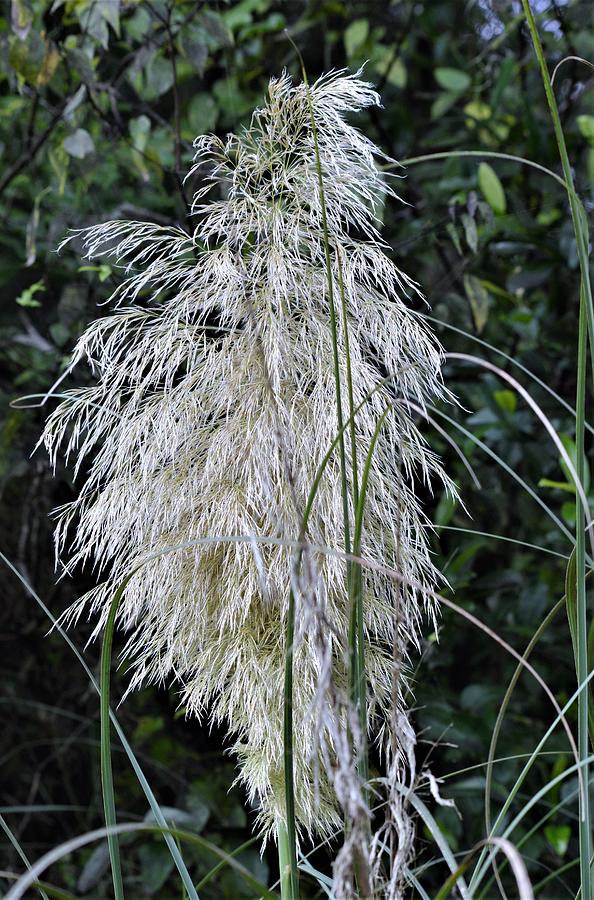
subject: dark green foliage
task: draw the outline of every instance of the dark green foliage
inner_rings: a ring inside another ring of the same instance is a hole
[[[0,546],[57,615],[94,580],[90,570],[55,583],[49,511],[74,496],[71,475],[62,470],[54,480],[43,455],[32,452],[47,410],[8,404],[17,397],[43,394],[60,375],[76,337],[118,280],[109,265],[81,264],[73,247],[53,252],[68,229],[111,218],[137,218],[187,226],[192,183],[183,184],[196,134],[237,129],[263,97],[268,79],[286,67],[298,77],[299,65],[285,29],[302,51],[310,78],[332,67],[362,65],[381,91],[385,109],[372,110],[360,126],[397,160],[466,149],[524,157],[560,174],[558,155],[528,32],[513,0],[361,2],[141,0],[11,0],[0,15],[0,366]],[[410,206],[392,204],[385,211],[384,235],[404,269],[421,283],[436,319],[490,343],[523,364],[570,403],[574,403],[578,297],[578,259],[565,192],[551,176],[519,162],[484,156],[411,163],[399,190]],[[48,620],[6,567],[2,572],[0,810],[29,857],[102,823],[98,763],[99,701],[59,635],[44,637]],[[538,504],[483,450],[436,413],[435,418],[455,439],[481,481],[480,491],[441,434],[426,431],[456,480],[471,517],[439,496],[426,501],[439,529],[434,547],[456,600],[521,652],[542,620],[564,592],[565,559],[531,548],[446,527],[493,533],[569,555],[572,545]],[[413,686],[419,770],[426,758],[436,776],[452,774],[441,786],[444,797],[454,797],[463,817],[435,805],[434,813],[455,852],[463,852],[484,836],[484,769],[494,722],[515,663],[500,646],[451,611],[444,611],[437,643],[429,628]],[[162,806],[177,810],[178,823],[229,852],[250,838],[253,816],[235,788],[233,764],[223,756],[221,736],[179,716],[175,691],[154,689],[129,698],[118,713]],[[520,397],[493,374],[456,361],[446,367],[446,381],[464,408],[444,410],[525,479],[571,532],[575,518],[574,496],[553,444]],[[578,191],[590,211],[594,194],[594,113],[591,69],[570,60],[558,70],[555,87]],[[590,2],[533,2],[551,70],[564,56],[594,57]],[[181,890],[163,841],[137,835],[122,839],[124,874],[132,896],[180,897]],[[529,753],[555,714],[538,685],[525,672],[512,699],[497,749],[498,758]],[[534,884],[577,854],[575,803],[557,812],[521,847]],[[535,650],[533,662],[562,702],[575,690],[572,648],[565,616],[561,611]],[[90,847],[49,870],[47,880],[91,899],[111,896],[105,848]],[[550,418],[572,453],[572,415],[506,359],[439,323],[435,326],[447,350],[484,356],[519,378]],[[119,819],[132,822],[147,815],[146,801],[115,742],[114,769]],[[570,764],[566,737],[558,730],[524,789],[528,795]],[[239,875],[224,867],[200,893],[201,899],[252,896]],[[497,812],[522,764],[513,758],[494,766],[493,807]],[[255,843],[237,858],[262,881],[272,883],[277,875]],[[575,896],[576,866],[536,894],[543,898]],[[184,847],[184,857],[197,882],[218,862],[205,851]],[[6,840],[2,843],[0,870],[22,871],[22,863]],[[434,855],[430,836],[420,831],[419,863]],[[113,677],[112,694],[117,701],[127,684],[122,671]],[[575,789],[575,779],[550,794],[556,804]],[[526,821],[525,834],[548,809],[542,803]],[[318,851],[313,865],[328,872],[328,858]],[[75,635],[80,647],[91,629],[83,622]],[[445,867],[436,865],[434,891],[445,879]],[[92,644],[87,656],[96,669],[99,649]]]

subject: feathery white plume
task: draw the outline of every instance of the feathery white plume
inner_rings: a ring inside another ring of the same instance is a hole
[[[53,462],[60,450],[79,469],[84,458],[86,479],[77,500],[58,511],[57,544],[61,553],[74,524],[70,565],[93,561],[105,579],[69,611],[73,621],[84,611],[98,615],[94,634],[101,633],[115,591],[132,572],[116,621],[130,633],[126,654],[134,663],[131,687],[172,678],[180,682],[187,712],[225,721],[235,737],[242,779],[268,827],[284,815],[283,760],[283,687],[284,635],[294,550],[282,543],[298,537],[302,510],[321,460],[338,432],[322,210],[310,112],[315,120],[323,180],[335,298],[340,296],[339,263],[347,311],[354,398],[358,449],[363,460],[380,416],[391,403],[370,467],[361,555],[397,568],[403,581],[397,586],[371,570],[364,571],[365,627],[370,725],[388,717],[403,734],[400,686],[393,681],[416,642],[422,608],[432,611],[430,594],[439,580],[425,538],[427,523],[415,494],[415,479],[429,484],[433,475],[450,484],[415,425],[416,410],[447,394],[440,379],[442,352],[422,319],[404,301],[419,288],[389,260],[374,217],[384,196],[397,196],[376,165],[379,149],[345,120],[346,114],[380,102],[377,93],[357,76],[334,71],[308,88],[285,75],[270,82],[267,104],[255,112],[250,127],[237,136],[197,138],[194,171],[207,171],[205,186],[194,198],[195,231],[138,222],[109,221],[80,232],[87,257],[110,254],[124,267],[126,277],[110,298],[116,310],[92,323],[76,345],[72,366],[85,359],[97,377],[95,386],[71,390],[47,422],[44,438]],[[321,771],[316,786],[310,768],[311,753],[322,742],[313,713],[320,674],[319,646],[303,627],[294,654],[294,748],[297,821],[302,833],[327,833],[341,823],[328,773]],[[344,561],[319,549],[307,554],[315,568],[315,597],[328,623],[327,640],[335,685],[348,694],[344,654],[349,617]],[[315,547],[344,548],[339,458],[335,452],[324,471],[310,516],[307,538]],[[346,374],[345,334],[338,323],[340,378]],[[245,536],[243,541],[190,544],[208,536]],[[410,745],[391,750],[406,768]],[[347,441],[347,468],[353,466]]]

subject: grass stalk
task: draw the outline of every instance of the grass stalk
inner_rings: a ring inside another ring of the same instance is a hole
[[[581,900],[591,900],[592,894],[591,872],[592,840],[592,824],[589,791],[589,770],[587,760],[589,752],[589,704],[590,688],[586,687],[580,694],[578,700],[578,749],[583,768],[585,788],[581,795],[579,829]],[[586,585],[585,538],[585,509],[576,499],[576,540],[575,553],[577,676],[578,685],[582,685],[588,676],[588,635]],[[583,480],[584,466],[584,453],[587,341],[586,302],[580,302],[576,401],[576,467],[579,480]]]
[[[591,364],[594,372],[594,317],[589,269],[587,225],[582,205],[576,193],[562,125],[536,22],[528,0],[521,0],[540,71],[557,143],[567,190],[577,247],[581,278],[578,335],[576,404],[576,429],[577,473],[579,480],[583,478],[584,465],[586,378],[589,332]],[[589,781],[589,705],[590,691],[587,686],[580,694],[578,700],[578,749],[585,787],[580,796],[579,836],[581,900],[592,900],[591,860],[592,856],[592,814],[588,787]],[[576,540],[575,553],[577,676],[578,685],[583,685],[588,675],[588,632],[586,586],[586,561],[585,538],[586,510],[581,503],[576,502]]]
[[[298,900],[292,873],[293,865],[291,858],[295,848],[294,842],[290,839],[286,822],[279,821],[276,828],[277,832],[278,852],[280,882],[281,900]]]
[[[352,701],[358,713],[360,729],[361,748],[358,763],[358,771],[364,783],[368,781],[369,771],[367,755],[367,711],[364,618],[361,566],[357,564],[351,564],[349,568],[349,592],[351,608],[349,631],[350,683]],[[336,255],[337,259],[342,320],[345,345],[346,365],[346,376],[349,416],[349,429],[351,449],[352,481],[353,504],[355,511],[355,518],[361,517],[359,532],[359,550],[354,537],[353,554],[359,557],[362,520],[365,502],[360,503],[354,399],[348,323],[342,266],[340,254],[337,248]],[[369,470],[370,457],[368,457],[367,474]],[[373,447],[377,437],[374,436]]]
[[[302,74],[308,97],[320,199],[331,330],[341,474],[341,489],[343,510],[344,546],[346,554],[351,554],[350,519],[349,512],[349,491],[342,405],[342,391],[338,342],[338,334],[330,244],[323,176],[316,123],[306,71],[301,58]],[[351,698],[359,717],[361,728],[361,744],[357,765],[360,776],[365,783],[368,776],[368,766],[366,741],[367,727],[363,597],[360,587],[361,579],[360,567],[347,560],[347,590],[350,607],[350,619],[348,640]],[[337,262],[343,333],[345,345],[347,394],[349,409],[349,429],[351,444],[352,487],[354,509],[358,509],[359,497],[354,400],[346,302],[340,253],[337,246],[335,253]]]
[[[277,822],[277,841],[282,900],[298,900],[299,892],[299,880],[297,862],[295,815],[293,748],[293,655],[295,620],[295,596],[292,587],[289,594],[289,600],[286,633],[285,667],[284,676],[283,745],[284,759],[285,821]]]
[[[314,146],[316,168],[320,198],[328,299],[331,333],[336,405],[337,425],[339,438],[338,442],[341,474],[341,490],[343,510],[344,540],[345,552],[350,554],[351,550],[348,483],[342,402],[342,393],[338,338],[338,328],[334,295],[334,286],[326,205],[323,173],[322,169],[317,129],[306,71],[302,63],[302,74],[307,93]],[[347,579],[350,580],[350,572]]]
[[[339,289],[341,304],[342,325],[345,344],[346,368],[346,380],[349,420],[349,430],[351,449],[352,482],[353,502],[355,509],[358,503],[359,495],[358,460],[356,432],[355,407],[353,385],[349,333],[346,298],[341,257],[340,253],[337,248],[336,256],[338,271]]]
[[[578,622],[577,617],[578,603],[576,569],[576,555],[574,550],[569,559],[566,571],[566,590],[565,601],[568,623],[572,642],[576,672],[579,664]],[[592,640],[594,629],[594,622],[592,622],[589,629],[587,655],[587,671],[591,672],[593,665]],[[591,746],[594,750],[594,707],[590,701],[588,708],[588,726]],[[592,570],[586,573],[586,578],[591,574]]]
[[[100,667],[100,740],[101,782],[105,823],[107,830],[107,837],[115,900],[124,900],[124,895],[118,835],[112,830],[117,826],[111,755],[110,712],[110,695],[111,661],[114,629],[119,604],[129,579],[126,580],[113,597],[103,636]]]
[[[362,575],[361,565],[355,564],[352,570],[353,609],[357,612],[355,617],[356,625],[356,665],[354,669],[357,681],[353,686],[353,692],[358,701],[359,722],[363,744],[360,765],[360,775],[365,784],[368,780],[368,762],[366,750],[366,741],[367,717],[365,699],[366,695],[365,664],[364,650],[365,646],[365,628],[363,602]],[[363,519],[366,494],[370,469],[374,451],[383,423],[392,406],[388,405],[376,425],[365,461],[356,509],[353,545],[353,555],[357,557],[361,556],[361,546]]]
[[[345,428],[349,426],[353,475],[353,495],[355,508],[358,501],[358,482],[354,402],[345,292],[339,251],[336,249],[343,328],[347,360],[346,365],[347,391],[349,406],[348,424],[344,423],[337,320],[329,233],[323,175],[316,122],[306,69],[298,48],[294,44],[301,66],[302,76],[307,95],[314,148],[321,212],[332,348],[337,422],[337,440],[339,456],[345,554],[351,555],[348,476],[345,441]],[[281,878],[281,896],[293,899],[294,894],[282,891],[298,891],[298,871],[296,861],[293,756],[292,742],[293,676],[293,651],[295,608],[294,592],[290,591],[286,641],[284,700],[284,746],[286,823],[278,827],[277,835]],[[357,608],[353,596],[353,567],[350,559],[346,565],[347,592],[351,606],[351,626],[349,630],[349,654],[352,679],[357,687],[362,684],[362,695],[356,698],[360,716],[366,718],[364,663],[363,649],[359,654],[357,647]],[[282,874],[288,862],[289,875],[286,884]],[[365,758],[364,771],[366,772],[366,747],[360,758]],[[304,519],[308,516],[311,506],[309,502]],[[329,453],[325,458],[325,464],[331,458]],[[366,722],[361,734],[366,735]],[[297,567],[299,567],[302,554],[300,552]]]

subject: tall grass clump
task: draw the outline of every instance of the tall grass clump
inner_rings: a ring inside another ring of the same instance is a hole
[[[421,612],[433,612],[434,589],[440,578],[431,560],[415,482],[449,481],[415,425],[419,409],[446,395],[441,379],[442,352],[422,318],[405,302],[419,287],[390,261],[377,229],[378,207],[396,192],[375,164],[382,152],[345,120],[346,115],[380,102],[377,93],[357,76],[335,71],[312,84],[293,85],[287,74],[270,82],[266,104],[239,135],[199,137],[192,175],[203,178],[193,201],[194,231],[134,221],[110,221],[76,232],[86,257],[113,256],[126,276],[109,299],[114,311],[92,323],[78,341],[70,367],[86,361],[96,379],[92,386],[72,389],[47,422],[44,439],[54,465],[61,454],[83,478],[77,498],[57,511],[56,549],[69,552],[68,568],[93,562],[102,581],[66,612],[71,624],[84,614],[97,616],[93,636],[103,632],[118,596],[116,623],[129,634],[123,654],[130,665],[130,690],[149,683],[176,682],[187,714],[227,724],[249,799],[257,805],[262,833],[280,836],[283,866],[288,824],[303,836],[329,836],[340,826],[357,786],[350,767],[363,743],[356,722],[379,740],[391,773],[386,838],[399,862],[389,878],[389,896],[396,896],[413,840],[405,805],[407,773],[414,765],[414,736],[405,714],[403,678],[409,651],[417,645]],[[351,716],[353,642],[365,698],[358,715]],[[399,572],[395,581],[372,567],[345,565],[344,550]],[[286,777],[294,789],[294,822],[287,822]],[[344,897],[350,889],[344,869],[336,881]],[[283,694],[289,652],[291,698]],[[287,702],[291,752],[287,758]],[[366,877],[356,865],[353,878]]]

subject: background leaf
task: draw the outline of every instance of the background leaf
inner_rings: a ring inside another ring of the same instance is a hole
[[[478,180],[480,189],[483,195],[491,207],[494,213],[501,215],[505,214],[506,210],[506,199],[502,184],[494,170],[488,163],[483,162],[479,165],[478,176]]]

